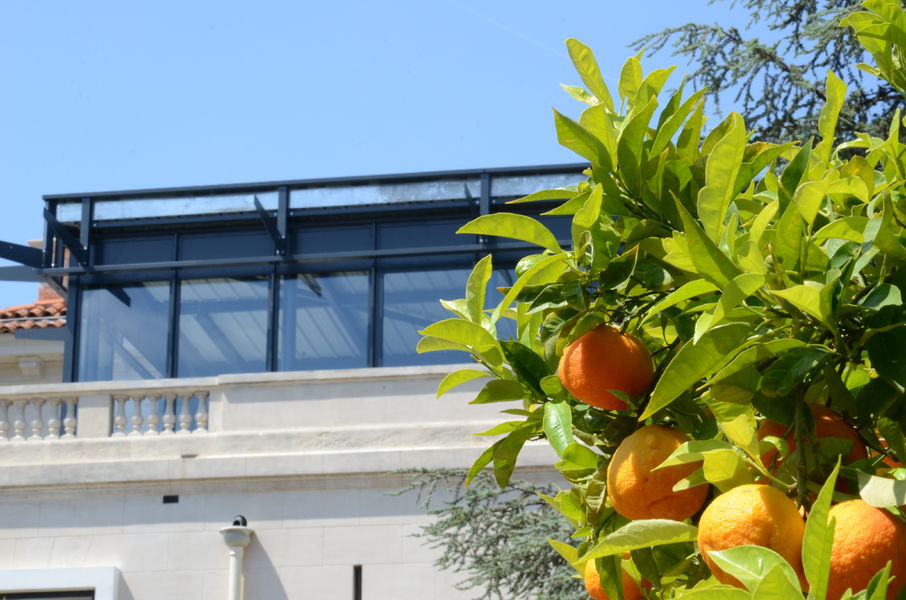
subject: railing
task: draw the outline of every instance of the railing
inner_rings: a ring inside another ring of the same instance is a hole
[[[75,438],[77,434],[77,414],[78,398],[34,398],[0,399],[0,442],[10,441],[15,442],[66,439]]]
[[[200,434],[208,432],[208,401],[209,393],[205,391],[175,393],[156,393],[112,394],[114,414],[111,437],[168,435],[179,434]]]

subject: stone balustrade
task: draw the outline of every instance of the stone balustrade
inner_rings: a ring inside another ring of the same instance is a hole
[[[115,437],[130,436],[143,436],[208,433],[208,410],[207,406],[209,394],[207,391],[193,391],[173,392],[143,391],[138,393],[112,395],[114,417],[111,436]]]
[[[77,434],[77,411],[78,399],[71,397],[21,397],[12,399],[0,398],[0,442],[16,442],[54,440],[75,438]]]

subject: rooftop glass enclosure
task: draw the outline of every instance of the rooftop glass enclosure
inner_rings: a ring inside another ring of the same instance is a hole
[[[474,262],[490,251],[496,253],[493,286],[509,286],[513,263],[529,246],[454,232],[475,216],[504,210],[536,214],[545,208],[538,203],[507,205],[508,201],[541,189],[576,185],[585,165],[558,166],[248,184],[206,187],[45,196],[47,228],[41,273],[66,292],[69,309],[65,374],[67,380],[114,380],[206,376],[230,373],[430,364],[464,360],[459,353],[416,354],[417,330],[448,315],[437,300],[462,298],[465,281]],[[544,217],[548,226],[568,245],[570,236],[568,217]]]

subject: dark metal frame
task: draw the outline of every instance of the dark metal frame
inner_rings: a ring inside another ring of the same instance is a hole
[[[588,164],[561,165],[315,179],[90,193],[45,195],[45,241],[40,268],[34,269],[63,294],[69,294],[64,377],[68,381],[76,378],[78,329],[81,311],[79,290],[88,284],[119,283],[154,280],[170,280],[170,325],[168,335],[168,375],[177,376],[179,281],[213,269],[252,269],[268,277],[269,287],[267,326],[267,369],[277,369],[279,297],[280,281],[291,267],[322,266],[325,273],[342,261],[369,261],[369,309],[372,321],[368,333],[368,365],[380,367],[382,340],[382,267],[382,259],[448,256],[451,264],[455,257],[476,257],[488,252],[521,251],[532,247],[526,244],[492,242],[480,236],[471,244],[391,249],[379,249],[375,244],[372,250],[297,254],[291,253],[292,223],[301,218],[323,221],[352,216],[376,223],[410,217],[420,211],[427,219],[440,214],[467,211],[476,216],[498,211],[504,199],[490,196],[494,177],[569,174],[581,174]],[[238,226],[262,228],[272,242],[273,254],[237,258],[176,260],[119,264],[99,264],[95,244],[110,233],[132,231],[144,233],[167,231],[198,232]],[[460,178],[479,179],[480,197],[473,198],[466,187],[463,200],[342,207],[289,208],[292,190],[335,186],[344,187],[367,184],[401,184]],[[99,201],[212,196],[238,193],[253,194],[255,206],[250,212],[104,221],[94,221],[94,202]],[[76,226],[60,223],[56,216],[58,207],[64,203],[81,203],[80,220]],[[278,209],[267,211],[258,200],[257,193],[275,193],[278,199]],[[26,251],[21,262],[37,268],[36,254]]]

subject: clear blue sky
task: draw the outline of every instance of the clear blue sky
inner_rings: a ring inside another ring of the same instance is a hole
[[[690,21],[744,24],[725,2],[711,5],[705,0],[565,1],[451,0],[388,2],[217,1],[5,0],[0,4],[0,70],[4,83],[0,101],[1,240],[21,243],[42,237],[42,194],[369,174],[575,162],[577,157],[556,145],[550,107],[577,116],[580,106],[563,92],[559,83],[579,84],[562,41],[575,36],[594,48],[607,80],[615,87],[620,66],[631,53],[626,44],[646,33]],[[0,283],[0,306],[29,302],[36,297],[35,285]],[[644,63],[647,70],[674,62],[665,52]]]

